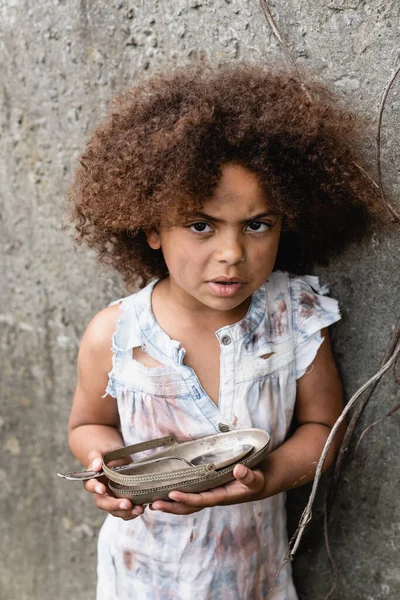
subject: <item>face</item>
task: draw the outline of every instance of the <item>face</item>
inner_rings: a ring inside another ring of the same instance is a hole
[[[259,288],[272,272],[277,252],[281,226],[281,217],[272,209],[256,175],[240,165],[227,164],[222,167],[222,175],[212,197],[206,201],[200,210],[183,216],[182,222],[178,226],[162,228],[159,232],[150,232],[147,237],[149,245],[154,249],[161,249],[170,274],[167,280],[169,290],[182,305],[192,309],[213,309],[217,311],[231,311],[245,305],[253,292]]]

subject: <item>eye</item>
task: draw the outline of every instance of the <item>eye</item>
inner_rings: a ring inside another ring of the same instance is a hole
[[[189,226],[189,229],[194,232],[199,233],[207,233],[213,230],[212,229],[207,223],[202,222],[198,222]]]
[[[269,230],[270,226],[269,224],[263,222],[255,221],[250,223],[249,222],[248,229],[252,232],[265,232]]]

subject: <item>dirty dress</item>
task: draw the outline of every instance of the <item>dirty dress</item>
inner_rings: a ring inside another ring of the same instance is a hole
[[[120,301],[121,313],[113,339],[113,366],[105,393],[117,399],[124,445],[129,445],[172,434],[181,442],[233,429],[256,427],[268,431],[271,437],[270,451],[282,444],[287,438],[294,410],[296,391],[296,379],[304,375],[315,356],[322,341],[320,330],[340,319],[337,301],[324,295],[328,289],[320,287],[317,277],[310,276],[298,277],[277,270],[252,296],[247,315],[240,321],[215,332],[220,344],[220,389],[218,406],[208,397],[193,369],[184,363],[185,349],[161,329],[151,310],[151,296],[155,281],[136,293]],[[287,548],[285,493],[267,499],[229,506],[206,508],[192,515],[178,516],[149,510],[134,520],[127,521],[108,515],[99,534],[97,600],[297,600],[289,563],[275,576],[284,560]],[[149,368],[132,358],[134,347],[139,347],[164,366]]]

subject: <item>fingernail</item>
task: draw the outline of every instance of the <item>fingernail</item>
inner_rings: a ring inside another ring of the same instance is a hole
[[[136,517],[140,515],[141,514],[137,509],[133,509],[132,511],[132,515]]]
[[[246,470],[244,466],[242,465],[238,465],[237,472],[237,476],[240,477],[244,477],[246,474]]]
[[[99,485],[100,486],[96,486],[95,488],[95,492],[98,494],[103,494],[103,487]]]
[[[102,460],[98,458],[93,460],[91,467],[92,470],[97,470],[101,468],[102,464]]]
[[[122,501],[120,504],[120,509],[124,510],[129,509],[130,505],[129,506],[129,502],[125,501]]]

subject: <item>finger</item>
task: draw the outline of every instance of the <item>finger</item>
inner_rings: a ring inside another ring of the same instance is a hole
[[[243,485],[247,487],[250,491],[255,492],[260,491],[263,486],[264,482],[264,476],[262,472],[258,470],[254,471],[241,464],[235,466],[233,473],[234,477]]]
[[[106,485],[97,479],[92,479],[88,480],[83,483],[84,487],[88,492],[97,494],[101,495],[106,494],[108,490],[107,489]]]
[[[144,513],[144,508],[140,506],[136,506],[131,510],[123,510],[109,511],[113,516],[121,518],[124,520],[132,520],[136,518]]]
[[[91,450],[88,456],[89,460],[89,464],[88,469],[91,470],[96,471],[100,471],[102,467],[102,455],[99,451],[95,450]]]
[[[170,492],[169,497],[176,502],[182,503],[199,509],[219,505],[228,505],[249,500],[249,494],[253,494],[262,490],[265,482],[264,474],[260,470],[252,471],[244,466],[244,471],[238,470],[240,472],[234,471],[237,479],[227,484],[202,493],[186,493],[178,491]],[[244,465],[237,465],[239,467]]]
[[[179,515],[186,515],[190,514],[194,512],[198,512],[203,507],[198,508],[176,502],[162,501],[156,501],[149,505],[150,510],[159,511],[165,513]]]
[[[176,491],[170,492],[168,497],[175,501],[174,502],[183,504],[195,508],[201,509],[207,507],[212,507],[222,503],[227,500],[228,496],[226,488],[222,486],[208,492],[196,493],[187,493]]]
[[[97,507],[108,512],[115,511],[132,511],[134,507],[129,499],[125,498],[121,499],[116,498],[107,494],[102,495],[94,494],[94,499]],[[136,508],[141,505],[137,505]],[[143,510],[139,511],[143,513]]]
[[[103,449],[103,453],[97,450],[91,450],[88,455],[89,463],[88,469],[96,471],[101,471],[103,464],[103,455],[108,452],[118,449],[121,446],[116,446],[108,445]],[[125,465],[131,464],[133,462],[131,456],[127,456],[108,462],[107,464],[109,467]]]
[[[94,495],[95,501],[98,508],[107,512],[108,512],[114,516],[127,520],[131,520],[143,514],[145,509],[145,507],[141,505],[136,505],[132,506],[132,503],[127,499],[119,499],[109,496],[102,497],[97,495]]]

